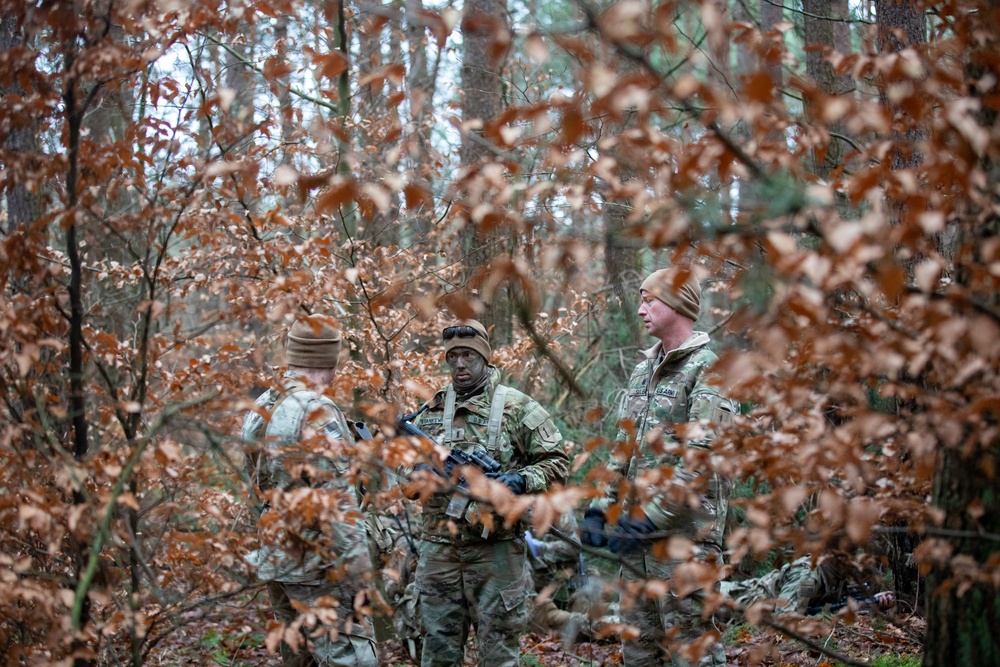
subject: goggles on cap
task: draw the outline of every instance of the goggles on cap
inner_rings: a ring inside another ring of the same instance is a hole
[[[445,328],[442,333],[443,339],[444,341],[448,341],[456,337],[461,338],[472,338],[479,336],[488,341],[488,338],[480,331],[473,327],[465,325],[458,325]]]

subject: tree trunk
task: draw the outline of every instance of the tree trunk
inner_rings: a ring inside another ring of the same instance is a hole
[[[914,0],[876,0],[877,39],[879,50],[884,53],[895,52],[907,47],[915,46],[926,41],[923,15],[917,7]],[[890,547],[891,560],[896,594],[899,600],[915,602],[920,590],[919,577],[910,557],[915,539],[910,533],[894,533]],[[912,168],[920,162],[920,157],[915,148],[904,152],[897,147],[906,142],[914,147],[922,134],[910,121],[903,110],[891,103],[885,93],[888,82],[880,82],[879,93],[881,101],[893,114],[895,121],[893,135],[897,148],[892,153],[892,170]],[[898,222],[905,206],[901,201],[890,201],[887,206],[892,223]]]
[[[807,75],[821,92],[830,95],[836,95],[835,76],[832,66],[825,57],[834,46],[834,37],[833,22],[825,17],[832,17],[832,0],[802,0],[804,14],[804,40],[806,48],[805,57]],[[813,150],[813,162],[812,169],[819,177],[826,177],[834,166],[840,163],[841,142],[831,138],[827,145]],[[807,102],[807,111],[811,113],[809,101]],[[835,126],[830,129],[841,129]]]
[[[249,40],[245,42],[238,41],[231,44],[225,53],[226,71],[225,86],[235,91],[235,96],[229,108],[233,130],[230,136],[231,145],[225,147],[240,155],[245,154],[251,139],[251,129],[254,118],[254,93],[252,71],[246,63],[252,62],[253,52],[253,42]]]
[[[287,167],[293,163],[295,135],[295,124],[293,120],[294,111],[291,92],[289,75],[285,74],[277,79],[278,95],[278,107],[280,116],[281,142],[280,164]],[[288,46],[293,43],[288,40],[288,29],[289,21],[287,15],[282,15],[275,21],[274,36],[276,54],[283,60],[287,58]],[[285,206],[292,205],[291,201],[285,200]]]
[[[406,9],[405,33],[407,41],[409,64],[406,75],[406,84],[412,133],[406,137],[408,163],[415,195],[409,198],[407,209],[410,222],[407,233],[415,244],[425,240],[430,231],[434,211],[431,196],[436,162],[431,149],[430,136],[433,129],[433,99],[435,92],[436,75],[429,67],[427,56],[427,28],[422,15],[423,9],[422,0],[404,0]]]
[[[945,513],[951,557],[945,561],[937,561],[927,577],[927,624],[923,667],[968,666],[972,667],[1000,665],[1000,588],[996,576],[1000,547],[995,536],[1000,535],[1000,438],[997,434],[1000,408],[995,396],[969,396],[966,436],[957,448],[939,444],[932,503]],[[965,58],[966,89],[979,98],[996,95],[1000,42],[995,27],[1000,24],[1000,2],[993,0],[979,4],[979,11],[969,15],[969,33],[982,36],[971,43]],[[967,251],[960,254],[955,273],[956,283],[995,312],[1000,304],[1000,297],[989,282],[976,284],[975,272],[964,266],[962,256],[971,257],[981,266],[985,258],[978,255],[989,239],[995,239],[1000,222],[996,214],[985,215],[980,206],[970,204],[960,236]],[[989,151],[980,157],[978,165],[987,180],[982,192],[991,193],[994,209],[997,204],[1000,169]],[[997,106],[984,99],[976,119],[984,132],[995,131],[998,115]],[[969,202],[980,201],[970,196]]]
[[[915,0],[876,0],[877,40],[879,51],[885,53],[897,52],[926,42],[926,22],[923,14]],[[908,151],[894,150],[892,157],[892,166],[894,170],[910,167],[920,162],[920,157],[915,147]],[[905,138],[914,147],[922,135],[916,128],[909,127],[897,135]],[[898,119],[903,112],[886,97],[887,86],[880,86],[880,98]]]
[[[926,628],[923,667],[992,667],[1000,663],[1000,587],[989,581],[981,581],[948,567],[936,567],[927,577]],[[944,528],[969,537],[950,537],[948,541],[953,551],[949,562],[959,565],[965,556],[978,568],[986,567],[997,558],[997,544],[987,537],[1000,534],[1000,506],[997,472],[1000,468],[1000,439],[994,437],[991,443],[964,442],[957,448],[941,446],[937,464],[933,501],[935,506],[947,512]],[[984,422],[996,424],[1000,419],[1000,413],[995,406],[980,413]],[[983,515],[975,519],[968,510],[976,505],[984,509]]]
[[[474,0],[466,3],[462,26],[464,50],[461,77],[464,98],[462,119],[465,127],[459,159],[468,179],[479,178],[482,166],[494,156],[488,141],[481,130],[471,127],[476,122],[486,125],[500,113],[503,89],[501,74],[503,54],[491,53],[499,31],[506,31],[506,1]],[[496,228],[485,230],[470,219],[463,233],[462,242],[469,280],[483,279],[486,268],[494,258],[505,252],[512,253],[514,240],[509,230]],[[497,287],[492,294],[481,294],[487,310],[482,318],[486,326],[493,329],[491,336],[496,345],[510,344],[512,337],[513,306],[509,287],[506,283]],[[469,201],[469,211],[481,202]],[[489,197],[489,190],[484,190],[483,198]]]
[[[37,123],[33,116],[28,116],[18,125],[10,128],[4,148],[5,156],[3,161],[10,174],[29,174],[33,172],[32,164],[38,151],[38,132]],[[37,218],[41,210],[41,202],[37,194],[28,190],[16,176],[6,188],[7,220],[6,226],[0,224],[0,234],[10,233],[26,227]],[[12,51],[23,47],[25,43],[16,16],[5,16],[0,19],[0,52]],[[8,87],[0,87],[0,96],[16,95],[21,96],[25,93],[16,82]]]
[[[760,7],[760,19],[761,31],[765,33],[773,31],[777,25],[783,18],[783,7],[782,3],[765,0],[761,0]],[[776,89],[781,92],[783,84],[783,76],[780,58],[768,61],[765,65],[774,82]],[[779,36],[779,39],[784,39]]]
[[[371,0],[358,0],[356,7],[361,21],[356,31],[358,55],[357,67],[358,89],[355,98],[355,115],[360,121],[358,135],[358,154],[365,156],[362,177],[375,183],[382,181],[385,168],[380,158],[396,147],[400,133],[400,124],[395,106],[387,106],[386,86],[390,83],[377,75],[383,64],[382,36],[385,31],[386,20],[380,15],[380,4]],[[393,192],[391,207],[386,213],[376,207],[364,219],[365,226],[363,235],[375,245],[391,246],[399,244],[398,226],[392,223],[398,218],[398,202]]]
[[[637,348],[641,347],[643,333],[640,329],[639,320],[634,315],[638,307],[638,290],[641,268],[636,244],[626,237],[625,231],[627,218],[632,206],[631,200],[610,198],[602,194],[602,218],[604,225],[604,259],[607,282],[618,302],[618,308],[623,314],[630,344]],[[635,178],[635,171],[613,148],[610,156],[617,160],[616,173],[623,184]],[[627,113],[621,122],[610,128],[611,133],[620,137],[634,123],[635,113]]]

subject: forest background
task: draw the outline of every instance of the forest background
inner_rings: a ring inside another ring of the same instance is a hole
[[[1000,500],[998,496],[1000,327],[1000,125],[1000,3],[976,1],[721,0],[646,2],[275,0],[0,2],[0,16],[0,403],[0,652],[9,664],[178,664],[181,659],[229,662],[280,637],[243,556],[254,544],[252,497],[235,434],[255,394],[279,381],[283,335],[296,315],[321,311],[339,319],[350,345],[333,394],[350,415],[378,427],[367,464],[395,465],[413,455],[411,444],[392,437],[395,416],[414,408],[446,380],[438,336],[449,319],[474,315],[491,327],[498,366],[553,413],[575,455],[571,483],[539,499],[532,519],[542,531],[554,513],[584,502],[603,473],[620,390],[647,339],[636,314],[639,280],[652,269],[687,260],[703,270],[706,298],[700,327],[711,331],[721,356],[717,373],[745,411],[701,463],[736,481],[739,499],[728,543],[732,569],[745,575],[799,555],[885,544],[879,561],[908,612],[926,619],[924,665],[1000,665]],[[722,576],[698,570],[688,586]]]

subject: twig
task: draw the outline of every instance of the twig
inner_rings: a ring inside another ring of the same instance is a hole
[[[98,531],[91,544],[88,562],[80,576],[71,613],[71,622],[74,629],[80,629],[83,616],[83,608],[91,584],[96,573],[104,544],[109,535],[110,525],[116,509],[118,500],[124,491],[126,483],[146,448],[159,431],[173,416],[187,408],[203,403],[214,398],[214,393],[202,397],[170,406],[162,412],[146,436],[137,442],[134,451],[122,471],[108,499],[108,503]]]
[[[870,663],[854,659],[827,648],[823,645],[788,628],[769,617],[762,618],[761,623],[792,639],[793,639],[842,663],[851,667],[873,667]]]

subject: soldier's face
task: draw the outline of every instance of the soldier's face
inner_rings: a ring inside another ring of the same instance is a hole
[[[672,308],[664,302],[645,291],[641,291],[642,302],[638,310],[638,314],[643,320],[648,333],[658,339],[663,340],[670,337],[681,316]]]
[[[470,388],[476,385],[487,371],[487,362],[480,354],[468,348],[456,348],[446,352],[446,362],[450,367],[453,384],[459,390]]]

